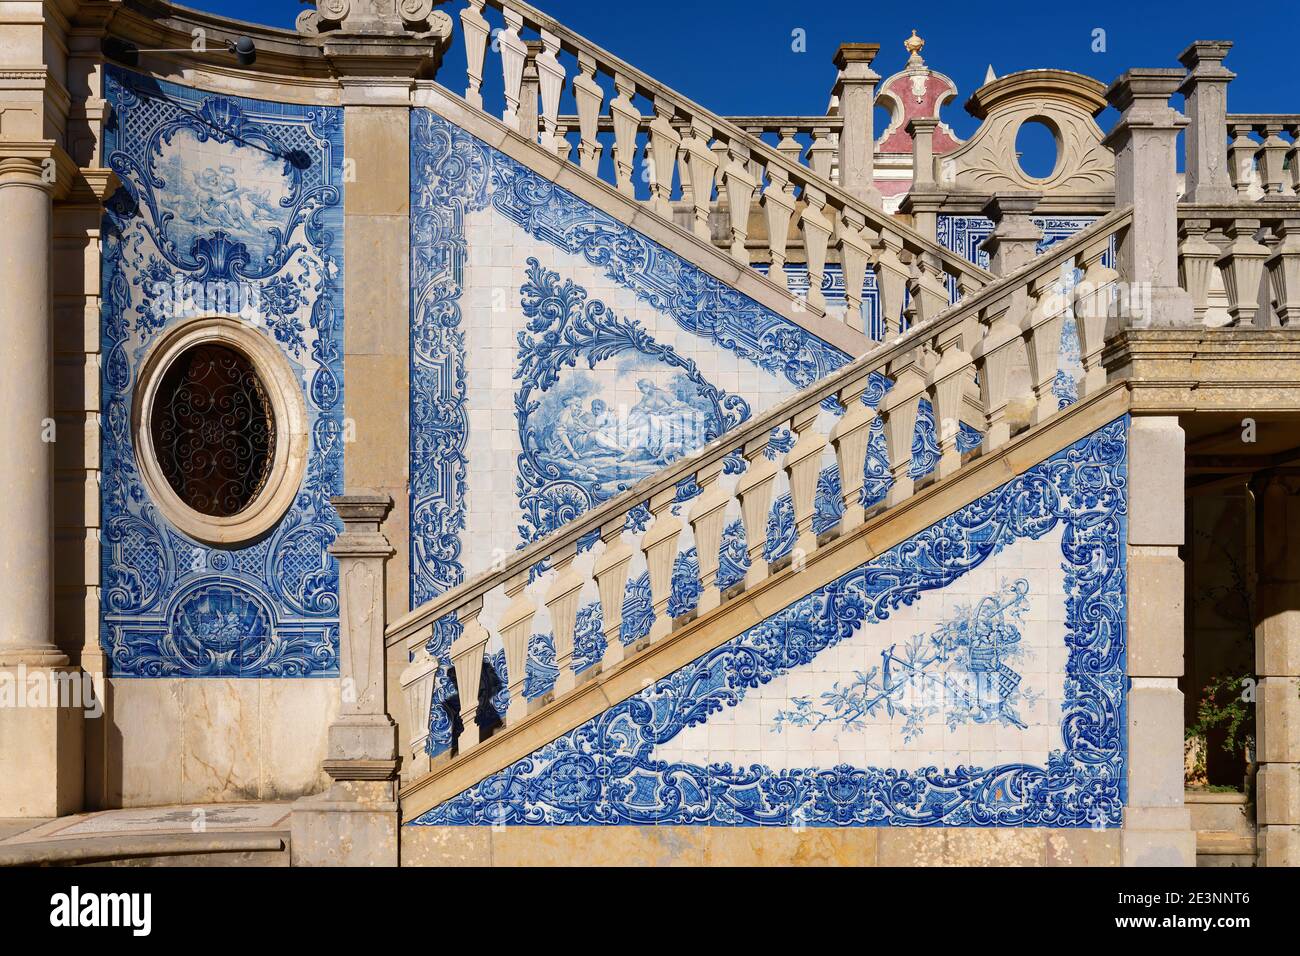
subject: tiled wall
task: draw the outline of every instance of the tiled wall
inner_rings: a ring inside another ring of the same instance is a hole
[[[297,677],[338,674],[338,568],[325,551],[340,527],[327,499],[342,491],[343,378],[342,297],[342,110],[299,106],[209,94],[110,67],[104,93],[112,108],[105,144],[106,160],[124,184],[109,201],[103,228],[101,638],[114,677]],[[305,477],[295,501],[272,532],[254,544],[228,549],[208,547],[186,536],[163,517],[140,481],[131,431],[132,401],[141,361],[160,334],[188,318],[235,313],[280,348],[301,385],[311,433]]]
[[[1120,418],[628,699],[412,822],[416,826],[573,825],[1119,827],[1125,796],[1127,418]]]

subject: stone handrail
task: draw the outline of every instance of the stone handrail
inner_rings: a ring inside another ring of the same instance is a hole
[[[577,685],[574,634],[583,590],[598,592],[606,647],[590,671],[607,670],[669,633],[673,625],[668,610],[679,540],[688,524],[698,552],[699,616],[815,551],[831,532],[813,530],[818,479],[832,453],[841,477],[837,537],[855,530],[881,501],[866,498],[869,438],[877,417],[883,426],[889,486],[883,503],[887,508],[907,499],[919,483],[946,477],[960,468],[965,458],[994,450],[1010,440],[1014,427],[1035,424],[1056,413],[1060,403],[1054,392],[1063,322],[1073,306],[1084,363],[1079,395],[1090,395],[1106,385],[1100,358],[1117,273],[1103,262],[1116,239],[1132,225],[1132,209],[1128,207],[1108,215],[1024,266],[950,306],[937,296],[922,297],[912,326],[898,337],[532,544],[506,561],[391,623],[385,633],[391,671],[410,661],[399,680],[408,703],[406,736],[412,758],[423,754],[436,663],[424,651],[439,620],[454,612],[462,632],[451,648],[465,729],[457,742],[461,753],[477,745],[480,666],[490,633],[479,617],[497,588],[505,591],[495,627],[505,647],[509,702],[507,727],[528,714],[524,690],[528,644],[534,618],[543,605],[550,618],[559,671],[552,698],[563,697]],[[654,618],[649,634],[626,647],[621,638],[622,606],[633,561],[647,567]],[[788,553],[778,558],[765,550],[776,480],[783,471],[789,484],[796,542]],[[727,510],[740,511],[748,566],[743,580],[723,591],[717,583]],[[911,475],[913,438],[923,397],[933,406],[938,451],[937,466],[925,477]],[[1076,261],[1084,269],[1082,281],[1063,294],[1060,279]],[[983,435],[981,445],[963,451],[958,444],[963,425]]]
[[[789,135],[775,148],[729,120],[707,110],[568,29],[543,12],[516,0],[470,0],[460,14],[468,67],[465,101],[482,110],[484,66],[490,43],[499,58],[504,87],[504,124],[568,161],[573,147],[567,137],[575,118],[559,116],[560,99],[569,72],[559,59],[562,53],[576,57],[577,71],[570,81],[577,108],[578,166],[599,177],[604,146],[597,138],[602,125],[613,129],[613,185],[635,199],[639,132],[647,130],[643,161],[649,187],[646,202],[652,210],[670,221],[675,200],[690,207],[692,232],[710,242],[715,184],[718,202],[729,210],[730,255],[742,265],[751,266],[749,215],[730,214],[730,210],[761,208],[767,233],[758,257],[771,280],[788,290],[787,249],[792,233],[801,238],[809,277],[808,303],[821,311],[827,306],[821,288],[830,256],[839,259],[846,289],[845,321],[857,331],[866,331],[861,311],[863,282],[868,268],[874,269],[886,339],[899,330],[908,285],[954,277],[962,294],[988,283],[992,275],[830,182],[834,124],[828,121],[810,127],[813,137],[804,166],[802,145]],[[610,78],[617,95],[607,104],[597,73]],[[495,32],[484,14],[488,9],[499,12],[506,26]],[[653,105],[653,115],[644,115],[634,101],[638,97]],[[524,30],[538,33],[540,41],[523,39]]]

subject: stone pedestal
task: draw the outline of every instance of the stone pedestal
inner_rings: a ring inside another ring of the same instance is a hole
[[[1200,203],[1232,203],[1238,199],[1228,171],[1227,134],[1227,86],[1236,75],[1222,65],[1233,43],[1221,41],[1195,41],[1183,51],[1178,60],[1190,70],[1178,91],[1183,94],[1190,123],[1185,133],[1185,201]]]
[[[327,753],[323,768],[333,782],[325,793],[296,802],[291,819],[293,866],[395,866],[398,862],[398,773],[397,726],[387,712],[384,635],[385,619],[385,561],[394,553],[379,528],[393,504],[388,495],[354,494],[331,499],[346,528],[329,550],[340,563],[340,717],[329,727]]]
[[[1184,702],[1177,680],[1183,673],[1184,623],[1184,570],[1179,548],[1184,542],[1184,494],[1185,434],[1176,416],[1135,417],[1130,430],[1127,566],[1128,581],[1127,666],[1130,682],[1127,697],[1127,797],[1121,843],[1124,866],[1195,866],[1195,837],[1189,811],[1184,805],[1183,752]]]
[[[874,153],[873,114],[875,102],[875,86],[880,77],[870,66],[879,51],[879,43],[845,43],[835,52],[834,63],[841,73],[832,92],[838,99],[843,125],[839,138],[839,155],[840,185],[850,194],[876,208],[881,208],[882,198],[874,183]]]
[[[1035,256],[1037,243],[1043,238],[1043,232],[1032,222],[1031,215],[1041,198],[1041,193],[1008,191],[996,193],[983,208],[983,214],[993,222],[993,231],[981,244],[980,248],[990,256],[990,269],[995,275],[1005,276],[1028,264]]]

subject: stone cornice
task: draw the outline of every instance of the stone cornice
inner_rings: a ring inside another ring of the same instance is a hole
[[[1072,104],[1094,116],[1104,110],[1108,104],[1105,96],[1106,86],[1093,78],[1079,73],[1056,69],[1034,69],[1008,74],[982,86],[972,94],[965,105],[965,109],[977,119],[985,119],[989,114],[1007,103],[1033,97],[1039,97],[1060,100]]]

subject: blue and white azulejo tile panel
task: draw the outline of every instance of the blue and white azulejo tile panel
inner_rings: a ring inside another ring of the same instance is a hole
[[[418,605],[686,452],[843,365],[848,357],[427,109],[412,114],[411,602]]]
[[[215,95],[109,67],[103,85],[113,114],[106,126],[105,156],[123,184],[108,202],[102,230],[102,477],[101,640],[115,677],[269,677],[332,676],[338,673],[338,567],[326,550],[340,528],[328,498],[343,491],[342,110]],[[279,348],[301,384],[310,434],[305,475],[297,496],[277,526],[255,543],[223,550],[194,541],[168,522],[149,498],[138,471],[130,420],[141,361],[159,336],[184,320],[215,315],[238,317]]]
[[[1028,826],[1117,828],[1125,800],[1127,418],[1118,419],[986,495],[413,821],[412,825]]]

